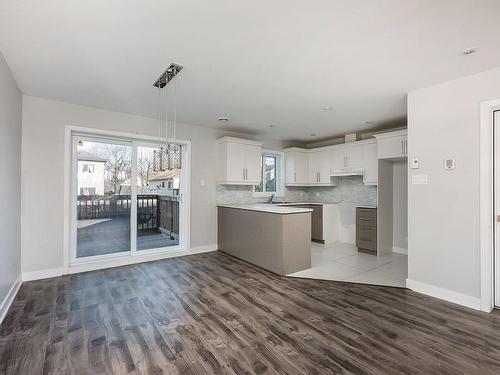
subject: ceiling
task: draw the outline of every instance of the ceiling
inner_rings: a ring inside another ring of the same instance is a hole
[[[340,135],[344,133],[400,124],[406,118],[406,92],[426,86],[500,66],[500,0],[253,0],[249,1],[221,0],[202,1],[140,0],[2,0],[0,7],[0,48],[23,92],[27,94],[111,110],[155,117],[158,112],[158,94],[151,84],[172,61],[186,66],[177,79],[178,121],[212,127],[223,127],[255,134],[269,139],[308,141]],[[463,57],[460,52],[471,47],[479,48],[476,53]],[[225,125],[216,120],[225,115],[231,119]]]

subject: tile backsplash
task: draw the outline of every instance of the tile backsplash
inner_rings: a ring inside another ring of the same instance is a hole
[[[336,177],[336,186],[316,187],[285,187],[285,198],[280,197],[276,199],[297,202],[301,201],[331,203],[343,203],[355,205],[369,205],[376,206],[377,202],[377,187],[364,185],[362,180],[362,176],[348,176],[344,177]],[[263,197],[253,197],[252,186],[217,185],[217,203],[254,203],[263,202],[267,199]]]

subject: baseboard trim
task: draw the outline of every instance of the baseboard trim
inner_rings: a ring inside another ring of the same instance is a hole
[[[428,284],[413,280],[407,279],[406,282],[407,288],[419,293],[460,305],[465,306],[477,310],[481,310],[480,298],[475,297],[456,292]]]
[[[211,245],[207,245],[195,247],[192,247],[189,252],[190,256],[192,254],[197,254],[216,251],[218,250],[218,246],[217,244],[213,244]]]
[[[392,250],[395,253],[406,255],[408,255],[408,249],[404,248],[397,247],[393,247]]]
[[[70,266],[68,273],[73,274],[98,270],[130,265],[177,257],[188,255],[187,250],[179,249],[181,250],[168,251],[157,253],[151,253],[138,256],[127,256],[120,258],[111,258],[88,262],[83,262],[78,264],[74,264]]]
[[[22,278],[20,274],[10,289],[0,306],[0,325],[1,325],[9,309],[17,294],[22,283]]]
[[[189,251],[184,250],[180,250],[158,253],[146,254],[135,257],[127,257],[111,259],[104,259],[86,263],[74,264],[70,266],[68,272],[65,272],[64,267],[35,271],[22,273],[22,281],[31,281],[55,277],[64,275],[65,273],[72,274],[122,266],[170,258],[203,253],[210,252],[218,250],[218,244],[211,244],[213,245],[208,245],[190,248]]]
[[[62,267],[57,267],[59,268],[54,268],[35,271],[27,272],[23,272],[22,275],[22,281],[24,282],[37,280],[56,277],[61,276],[64,274],[64,268]]]

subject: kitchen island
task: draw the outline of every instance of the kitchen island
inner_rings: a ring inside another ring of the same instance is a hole
[[[310,245],[311,233],[311,208],[291,207],[268,204],[219,204],[218,209],[218,244],[219,250],[280,275],[284,275],[306,269],[311,268],[311,249]]]

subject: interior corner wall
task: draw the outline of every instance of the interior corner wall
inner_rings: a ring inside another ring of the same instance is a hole
[[[453,301],[479,309],[480,287],[480,187],[479,182],[480,160],[480,102],[500,98],[500,67],[477,74],[408,93],[408,128],[409,158],[419,158],[420,169],[410,169],[409,184],[409,256],[409,283]],[[411,184],[414,175],[428,175],[428,184]],[[449,171],[444,169],[444,161],[448,158],[455,158],[457,168]]]
[[[404,160],[398,160],[393,162],[393,248],[403,249],[404,250],[408,248],[407,238],[408,236],[408,164],[406,159]]]
[[[6,301],[13,293],[9,293],[15,285],[20,275],[21,258],[21,155],[22,95],[1,53],[0,54],[0,159],[2,166],[0,185],[0,294],[0,317],[8,302]],[[2,306],[3,300],[7,303]]]
[[[109,111],[29,96],[23,96],[22,158],[23,180],[23,201],[22,218],[23,222],[22,241],[22,273],[58,269],[63,267],[64,206],[64,183],[65,129],[67,125],[154,136],[158,135],[158,123],[156,119]],[[228,132],[197,126],[178,124],[177,135],[179,139],[191,140],[191,247],[216,245],[216,179],[214,166],[216,162],[216,139]],[[204,180],[203,187],[200,180]]]

